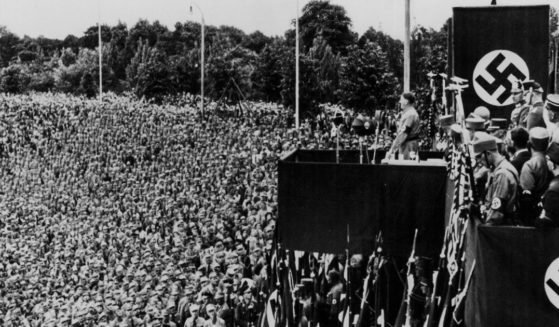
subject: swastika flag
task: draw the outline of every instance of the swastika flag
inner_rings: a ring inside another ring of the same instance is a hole
[[[502,6],[480,7],[465,7],[453,8],[452,51],[454,57],[451,61],[453,75],[467,79],[470,85],[462,95],[466,116],[478,106],[485,106],[490,109],[492,118],[510,118],[510,114],[514,106],[510,91],[514,81],[531,79],[539,82],[543,89],[547,90],[549,39],[549,5],[540,6]]]

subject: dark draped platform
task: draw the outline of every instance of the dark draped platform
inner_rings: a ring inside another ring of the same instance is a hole
[[[525,227],[493,227],[480,225],[470,222],[467,241],[467,270],[470,271],[474,259],[476,264],[466,302],[466,325],[471,327],[514,326],[559,326],[559,262],[553,267],[549,267],[559,256],[559,229],[543,230]],[[550,293],[557,301],[555,307],[546,293],[546,284]],[[551,276],[545,277],[549,268]]]
[[[405,257],[409,255],[413,240],[414,230],[418,228],[417,255],[432,257],[438,257],[443,241],[445,222],[445,208],[447,200],[447,186],[446,165],[440,161],[434,162],[429,161],[395,164],[359,164],[359,151],[340,151],[340,164],[336,164],[336,151],[298,150],[279,162],[279,210],[278,231],[281,242],[287,249],[332,253],[342,253],[347,247],[347,231],[349,226],[349,244],[351,253],[369,253],[373,249],[375,237],[378,231],[382,231],[384,250],[388,255]],[[421,159],[433,158],[440,159],[444,155],[436,152],[419,153]],[[378,151],[376,157],[378,162],[385,156],[385,151]],[[369,151],[368,158],[373,159],[373,151]]]

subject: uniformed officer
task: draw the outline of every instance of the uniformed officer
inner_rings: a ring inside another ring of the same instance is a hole
[[[507,131],[508,123],[506,119],[502,118],[494,118],[490,120],[490,124],[487,128],[487,132],[491,135],[497,138],[498,149],[501,154],[507,156],[506,149],[506,145],[505,140]]]
[[[511,90],[512,99],[515,106],[511,114],[511,122],[514,127],[526,127],[526,122],[529,111],[529,107],[526,103],[524,96],[524,91],[523,84],[519,81],[513,83],[513,86]]]
[[[469,118],[479,118],[484,120],[484,124],[485,130],[490,124],[491,120],[491,116],[490,112],[488,108],[484,106],[479,106],[474,109],[474,110],[469,116]]]
[[[508,127],[507,120],[503,118],[494,118],[490,120],[490,124],[487,128],[487,132],[497,138],[504,139]]]
[[[487,224],[494,225],[511,225],[515,223],[515,213],[517,205],[518,177],[516,170],[497,150],[496,138],[484,132],[476,132],[473,143],[473,151],[477,162],[484,166],[488,167],[491,172],[487,186],[487,190],[484,203],[481,212],[485,216]]]
[[[547,150],[546,155],[548,167],[554,177],[551,181],[549,186],[543,197],[543,209],[538,220],[536,220],[535,227],[559,227],[559,143],[553,142]]]
[[[465,120],[465,124],[468,134],[469,139],[463,142],[468,142],[467,146],[471,154],[473,150],[472,145],[472,141],[474,138],[475,133],[485,131],[485,120],[477,116],[470,117]],[[489,171],[488,167],[481,165],[476,165],[474,169],[474,177],[476,189],[475,193],[479,195],[483,199],[486,190],[485,186],[488,180]]]
[[[475,132],[484,131],[486,130],[485,120],[484,119],[477,116],[473,116],[465,119],[465,126],[469,133],[470,138],[470,142],[473,139]]]
[[[532,91],[528,91],[528,100],[527,102],[530,108],[526,121],[526,126],[528,130],[532,129],[534,127],[546,127],[543,118],[543,109],[544,105],[543,100],[543,89],[539,83],[533,81],[529,81],[524,84],[525,89],[528,88]]]
[[[529,134],[525,128],[521,127],[517,127],[510,131],[510,137],[512,149],[511,153],[513,153],[511,163],[517,170],[519,176],[521,172],[523,165],[529,160],[531,156],[529,150],[528,151]]]
[[[338,319],[338,315],[342,308],[341,297],[343,290],[343,284],[341,280],[340,273],[335,270],[331,270],[327,275],[327,280],[329,285],[331,285],[330,289],[327,294],[326,299],[326,303],[329,309],[327,322],[326,326],[342,326]]]
[[[551,142],[559,143],[559,94],[549,94],[546,99],[546,104],[544,108],[544,113],[543,118],[546,126],[550,135]]]
[[[439,118],[439,125],[443,132],[443,134],[437,133],[438,138],[437,140],[436,147],[437,151],[446,152],[450,146],[451,140],[451,130],[452,126],[455,122],[454,115],[444,115]]]
[[[523,166],[520,176],[520,184],[522,191],[520,198],[519,216],[525,225],[532,226],[535,219],[539,216],[540,210],[538,204],[547,188],[552,177],[548,169],[545,155],[549,142],[549,135],[546,129],[542,127],[535,127],[530,130],[529,140],[531,148],[531,158]]]
[[[402,93],[399,103],[402,109],[402,114],[398,126],[398,132],[397,136],[393,142],[390,149],[386,154],[386,158],[391,159],[394,155],[397,149],[402,159],[410,159],[410,152],[414,152],[417,153],[419,145],[420,120],[417,112],[414,107],[415,101],[415,96],[411,93]]]

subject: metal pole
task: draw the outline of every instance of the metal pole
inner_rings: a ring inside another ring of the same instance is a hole
[[[205,59],[204,61],[205,51],[205,23],[202,11],[199,8],[201,15],[201,111],[203,119],[204,117],[204,65]]]
[[[297,0],[296,4],[297,8],[296,21],[296,28],[295,53],[296,67],[295,96],[295,115],[296,127],[298,130],[300,126],[299,117],[299,0]]]
[[[200,97],[201,95],[200,108],[202,117],[204,117],[204,65],[205,59],[204,61],[205,51],[205,22],[203,13],[200,7],[195,2],[191,2],[190,9],[190,13],[192,13],[192,5],[196,6],[200,13],[201,17],[201,51],[200,62],[201,60],[200,66],[201,74]]]
[[[99,100],[101,103],[103,95],[102,82],[102,41],[101,34],[100,13],[100,5],[98,1],[98,47],[99,67]]]
[[[410,0],[405,0],[405,25],[404,48],[404,92],[410,92]]]

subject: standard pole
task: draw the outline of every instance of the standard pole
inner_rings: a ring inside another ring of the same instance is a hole
[[[410,0],[405,0],[405,25],[404,48],[404,92],[410,92]]]
[[[295,85],[295,117],[296,127],[298,130],[300,126],[299,117],[299,0],[297,0],[296,4],[297,8],[296,21],[296,28],[295,51],[296,68],[295,76],[296,74]]]
[[[204,61],[205,51],[205,23],[203,15],[201,10],[199,8],[201,15],[201,23],[202,21],[201,28],[201,110],[202,116],[204,119],[204,65],[205,59]]]
[[[100,13],[100,4],[98,10],[99,8],[98,14],[99,12],[98,25],[98,47],[99,67],[99,101],[102,101],[103,94],[102,83],[102,41],[101,34]]]

